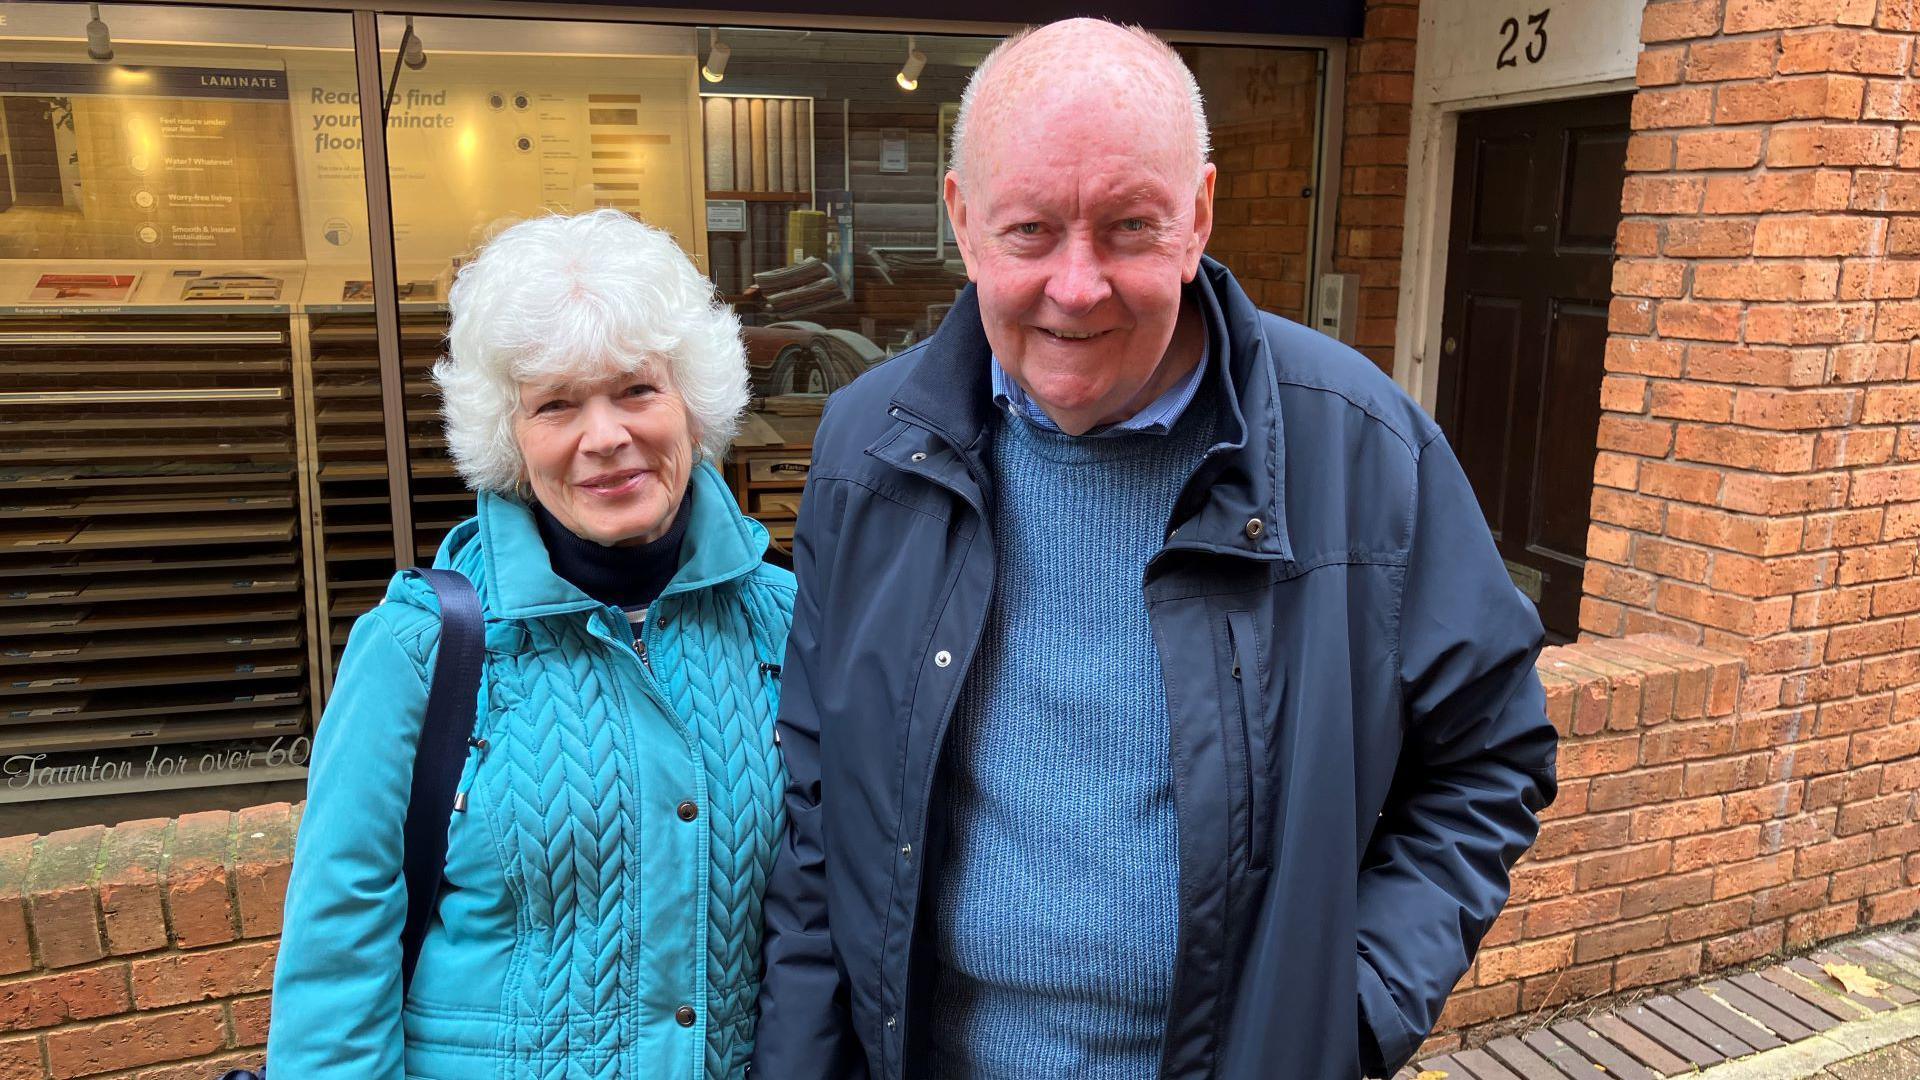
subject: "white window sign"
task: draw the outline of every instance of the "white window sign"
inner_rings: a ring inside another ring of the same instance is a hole
[[[907,132],[903,130],[887,130],[882,132],[878,168],[880,173],[905,173],[909,171],[908,143]]]
[[[706,205],[706,227],[709,232],[737,233],[746,231],[746,200],[721,199],[723,200],[707,200]]]

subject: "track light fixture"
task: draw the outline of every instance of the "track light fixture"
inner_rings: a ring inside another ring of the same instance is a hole
[[[412,16],[407,16],[406,21],[406,28],[404,33],[400,59],[408,69],[418,71],[424,69],[427,63],[427,59],[422,42],[414,29]]]
[[[114,57],[109,28],[101,18],[99,4],[90,4],[91,20],[86,24],[87,56],[96,61],[111,61]]]
[[[718,29],[710,30],[710,45],[708,57],[701,69],[701,74],[704,80],[710,83],[720,83],[724,78],[731,51],[730,46],[720,40]]]
[[[908,39],[908,51],[906,60],[896,78],[896,82],[903,90],[912,91],[917,88],[919,78],[926,64],[926,55],[915,47],[914,37],[910,35]]]

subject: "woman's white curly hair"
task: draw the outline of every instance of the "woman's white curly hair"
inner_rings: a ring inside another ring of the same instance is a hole
[[[533,381],[591,381],[662,364],[687,405],[699,453],[717,460],[732,441],[750,392],[738,320],[669,234],[617,210],[603,209],[572,216],[551,215],[522,221],[501,231],[461,270],[449,293],[448,354],[437,362],[431,374],[442,395],[445,430],[453,461],[471,489],[511,495],[520,490],[525,467],[513,427],[522,384]]]

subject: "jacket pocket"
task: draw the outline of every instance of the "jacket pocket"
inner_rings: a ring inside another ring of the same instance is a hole
[[[1246,772],[1244,789],[1248,803],[1244,817],[1249,868],[1264,871],[1270,864],[1273,765],[1270,752],[1272,731],[1267,711],[1263,709],[1261,688],[1264,675],[1251,611],[1228,612],[1229,640],[1233,655],[1232,677],[1239,701],[1242,758]]]

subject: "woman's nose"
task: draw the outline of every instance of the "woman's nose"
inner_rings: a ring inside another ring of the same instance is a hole
[[[581,445],[583,452],[602,456],[617,452],[632,441],[632,436],[612,402],[603,396],[596,396],[584,402],[580,414],[580,421],[583,426]]]

